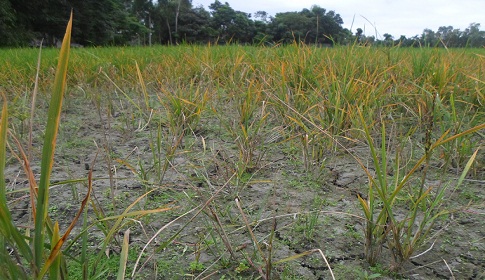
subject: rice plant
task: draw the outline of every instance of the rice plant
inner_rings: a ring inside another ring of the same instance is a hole
[[[360,116],[371,154],[375,175],[359,160],[360,165],[365,171],[369,179],[368,191],[364,197],[358,194],[358,199],[362,207],[363,212],[367,220],[364,228],[365,238],[365,253],[368,263],[374,266],[382,256],[382,251],[386,243],[393,258],[389,268],[393,271],[400,271],[404,263],[408,261],[419,248],[426,243],[428,236],[437,218],[450,212],[442,206],[445,199],[445,192],[448,187],[458,188],[465,177],[476,157],[478,149],[472,154],[457,183],[453,186],[429,186],[426,181],[432,151],[439,146],[476,132],[485,128],[485,123],[448,137],[448,132],[444,133],[439,139],[434,142],[430,139],[434,123],[433,116],[435,98],[432,100],[430,108],[427,108],[426,121],[427,130],[424,144],[425,148],[424,155],[416,162],[412,168],[401,171],[400,155],[396,153],[394,161],[388,149],[386,129],[383,121],[381,129],[380,148],[375,146],[375,142],[362,114]],[[404,211],[396,204],[399,196],[404,197]],[[388,177],[389,162],[395,172],[393,178]],[[418,186],[408,186],[414,184],[413,177],[419,177]],[[420,174],[415,174],[420,167],[424,167]]]
[[[33,249],[29,246],[29,241],[14,223],[7,205],[4,175],[8,124],[8,113],[7,100],[3,94],[4,101],[2,113],[1,139],[2,147],[2,154],[0,170],[1,176],[1,202],[2,235],[1,253],[2,263],[5,264],[4,279],[27,279],[31,277],[41,280],[47,273],[51,279],[58,279],[65,271],[65,261],[61,249],[85,206],[86,200],[82,205],[77,216],[73,218],[71,225],[61,237],[57,223],[53,224],[48,216],[50,176],[52,171],[54,152],[56,145],[56,140],[60,119],[61,108],[66,85],[66,79],[69,54],[72,19],[72,14],[66,29],[66,31],[60,53],[49,110],[42,154],[41,175],[38,186],[34,180],[29,181],[31,185],[32,207],[34,216]],[[35,178],[28,166],[28,161],[25,156],[23,160],[27,163],[25,168],[30,179]],[[23,269],[19,266],[18,262],[27,264],[27,270]],[[46,253],[46,246],[50,243],[50,250]],[[86,198],[89,198],[89,189]]]

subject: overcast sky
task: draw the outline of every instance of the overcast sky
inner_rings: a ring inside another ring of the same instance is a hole
[[[314,4],[326,9],[327,11],[332,10],[341,15],[344,22],[344,28],[351,29],[354,33],[357,28],[363,28],[367,36],[376,34],[374,24],[381,39],[383,33],[388,33],[399,39],[400,34],[409,37],[422,34],[423,29],[427,28],[437,31],[440,26],[452,26],[464,31],[472,22],[481,23],[480,30],[485,30],[485,0],[369,0],[365,1],[359,0],[219,0],[223,3],[227,2],[235,10],[253,14],[257,11],[265,11],[274,16],[278,12],[300,11],[304,8],[309,8]],[[216,0],[191,0],[194,6],[203,5],[208,11],[208,6]]]

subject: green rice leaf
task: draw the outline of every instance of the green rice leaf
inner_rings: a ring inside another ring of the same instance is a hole
[[[126,267],[128,258],[129,246],[129,241],[130,229],[127,229],[124,234],[124,236],[121,254],[120,259],[119,269],[118,271],[117,280],[123,280],[125,277]]]
[[[17,246],[20,253],[30,263],[32,259],[32,254],[28,245],[23,236],[18,229],[13,223],[10,212],[7,206],[5,178],[4,176],[6,159],[6,148],[8,124],[8,110],[7,101],[5,96],[2,91],[3,103],[0,124],[0,228],[0,261],[8,267],[10,272],[4,271],[0,272],[0,276],[5,275],[2,273],[10,273],[9,275],[14,279],[27,279],[27,276],[22,274],[21,270],[17,266],[16,261],[12,261],[8,253],[7,254],[6,242],[12,242]]]
[[[34,248],[34,258],[36,274],[39,272],[39,268],[42,267],[42,263],[44,254],[44,243],[45,239],[44,235],[45,223],[47,217],[49,190],[49,182],[54,160],[54,155],[62,105],[64,92],[66,87],[66,80],[68,63],[70,48],[70,43],[72,24],[72,12],[68,23],[60,52],[59,59],[54,82],[54,86],[49,107],[47,124],[45,134],[43,146],[41,166],[41,173],[40,177],[36,210],[35,225]]]
[[[50,273],[49,274],[49,279],[51,280],[55,280],[59,279],[60,268],[61,260],[61,256],[57,255],[53,261],[52,264],[49,268]],[[59,235],[59,226],[58,222],[55,222],[53,230],[53,235],[51,239],[51,249],[52,251],[59,240],[60,236]]]

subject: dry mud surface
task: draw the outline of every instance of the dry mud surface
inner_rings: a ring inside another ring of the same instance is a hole
[[[135,216],[125,219],[117,240],[127,228],[131,229],[131,251],[128,267],[130,272],[141,250],[154,235],[159,232],[147,247],[139,265],[136,279],[195,279],[256,279],[259,274],[247,261],[252,260],[261,265],[260,255],[254,246],[244,220],[248,220],[263,252],[267,254],[271,248],[273,262],[313,250],[318,249],[325,255],[337,279],[365,279],[376,272],[380,279],[485,279],[484,170],[477,170],[455,191],[452,186],[459,176],[456,170],[441,170],[438,162],[431,166],[427,184],[439,186],[450,185],[446,198],[446,207],[455,211],[438,220],[429,235],[427,242],[414,253],[416,257],[406,264],[399,275],[386,274],[390,256],[384,247],[380,269],[370,269],[364,258],[364,241],[362,212],[355,194],[365,192],[368,185],[366,175],[354,159],[338,148],[326,152],[320,163],[314,162],[305,170],[301,149],[290,141],[268,147],[258,166],[238,179],[233,177],[238,155],[235,143],[214,118],[202,119],[197,130],[185,137],[160,183],[156,182],[151,143],[157,128],[155,120],[143,129],[138,129],[137,120],[131,121],[132,127],[127,126],[122,112],[116,112],[109,117],[103,112],[100,117],[92,103],[81,97],[68,96],[63,115],[52,179],[53,183],[74,179],[86,179],[89,168],[94,169],[93,198],[107,215],[120,214],[131,203],[148,191],[153,191],[138,203],[132,210],[150,209],[167,206],[169,211],[142,217]],[[330,279],[330,271],[318,251],[305,256],[275,264],[272,269],[272,279]],[[65,229],[77,210],[86,192],[86,181],[79,183],[53,185],[50,196],[50,216],[61,223],[61,229]],[[11,211],[18,224],[27,225],[30,215],[28,198],[25,192],[13,192],[9,198]],[[6,165],[9,190],[18,191],[29,186],[19,163],[12,158]],[[98,228],[92,227],[89,232],[89,244],[93,253],[98,251],[104,236]],[[348,149],[370,164],[367,148],[364,144],[348,143]],[[31,163],[35,174],[40,172],[38,161],[40,152],[41,130],[37,130],[34,153],[37,159]],[[113,241],[109,251],[111,256],[116,256],[121,248]],[[180,232],[164,250],[156,250],[179,230]],[[234,254],[233,259],[221,238],[226,235]],[[89,223],[94,223],[96,219],[92,207],[88,207]],[[211,197],[212,201],[195,219],[190,220]],[[74,235],[80,231],[82,222],[78,222]],[[73,246],[70,254],[75,255],[79,246]],[[110,154],[112,163],[109,167],[106,149]],[[245,218],[241,215],[237,202],[245,212]],[[143,179],[141,166],[147,175]],[[98,152],[97,161],[91,165]]]

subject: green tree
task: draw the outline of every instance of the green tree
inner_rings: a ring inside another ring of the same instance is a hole
[[[23,33],[31,37],[28,41],[34,38],[44,38],[44,45],[54,45],[56,42],[56,38],[61,38],[63,35],[65,30],[65,26],[69,17],[69,3],[63,0],[32,0],[30,1],[10,1],[11,7],[15,12],[17,19],[16,24],[23,27],[25,31]],[[24,41],[23,44],[28,43]]]
[[[295,41],[306,41],[307,35],[312,29],[312,23],[311,19],[298,12],[286,12],[282,13],[277,13],[274,18],[269,25],[269,29],[272,36],[275,41],[285,43],[291,43]]]
[[[250,19],[251,15],[243,12],[237,11],[231,8],[227,1],[223,4],[217,0],[209,6],[212,16],[210,25],[215,32],[216,38],[221,43],[226,43],[230,41],[235,41],[241,43],[246,43],[251,42],[255,34],[254,22]]]
[[[0,45],[25,45],[35,39],[44,39],[44,45],[54,45],[64,34],[64,28],[69,17],[71,8],[74,12],[73,41],[86,45],[100,45],[125,43],[131,36],[133,29],[131,25],[136,25],[136,19],[130,17],[126,7],[133,1],[115,0],[33,0],[26,1],[0,0],[0,20],[1,38]],[[12,41],[12,31],[15,37]]]
[[[358,43],[361,43],[363,36],[363,30],[361,28],[357,28],[355,36],[356,36],[356,39]]]
[[[384,45],[387,46],[392,46],[394,42],[393,40],[393,36],[390,34],[389,33],[385,33],[384,35],[383,33],[384,41]]]
[[[78,42],[84,45],[126,44],[141,30],[146,31],[143,27],[138,24],[138,20],[134,17],[130,17],[130,3],[119,0],[71,0],[70,4],[74,11],[74,22],[73,41]]]
[[[267,12],[265,11],[257,11],[254,16],[256,19],[260,19],[258,20],[265,23],[268,23],[269,18],[270,18]]]
[[[465,29],[464,34],[466,37],[466,46],[479,48],[480,47],[485,47],[485,31],[481,31],[480,28],[480,23],[471,23],[467,29]]]
[[[273,39],[273,37],[269,34],[268,29],[269,25],[269,21],[266,16],[261,16],[261,14],[257,15],[262,12],[257,12],[255,16],[256,17],[261,19],[259,20],[255,20],[254,23],[254,33],[253,42],[254,44],[263,45],[269,44]]]
[[[130,13],[136,20],[138,24],[143,26],[143,28],[139,28],[136,33],[138,44],[148,45],[152,45],[152,35],[153,21],[152,19],[154,15],[155,9],[152,0],[134,0],[132,4]]]
[[[162,44],[173,43],[172,36],[172,30],[171,21],[173,23],[171,10],[169,6],[170,2],[166,0],[159,0],[155,5],[153,15],[151,19],[152,20],[154,37],[152,41]]]
[[[0,45],[15,45],[19,43],[16,38],[18,34],[16,34],[16,27],[17,19],[15,15],[15,11],[12,8],[9,0],[0,0],[0,34],[2,34],[0,37]]]
[[[326,9],[322,8],[316,4],[311,7],[312,16],[316,20],[317,24],[316,29],[316,36],[315,41],[319,43],[332,43],[336,40],[338,42],[342,40],[344,35],[342,26],[343,22],[341,16],[333,11],[326,12]]]
[[[407,39],[405,35],[401,35],[399,39],[394,42],[396,44],[394,45],[404,46],[405,42],[406,44]]]
[[[343,21],[340,16],[333,11],[327,11],[319,6],[315,5],[308,9],[304,9],[299,12],[292,12],[278,13],[269,25],[269,31],[275,40],[285,43],[289,43],[295,40],[311,44],[312,43],[326,43],[341,42],[351,35],[342,28]]]
[[[182,18],[186,19],[191,17],[199,23],[201,18],[197,16],[192,9],[192,5],[190,0],[159,0],[157,5],[155,7],[155,11],[153,19],[153,27],[160,43],[177,44],[181,37],[183,41],[184,33],[180,34],[180,30]],[[183,33],[187,31],[186,29],[182,28]]]
[[[210,13],[201,7],[196,7],[185,12],[180,15],[178,30],[177,34],[179,39],[185,42],[190,43],[207,43],[210,37],[212,29],[209,27],[210,17]]]
[[[430,47],[431,46],[437,46],[438,40],[438,38],[433,30],[429,29],[424,29],[422,34],[421,36],[421,40],[424,46]]]

